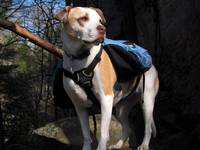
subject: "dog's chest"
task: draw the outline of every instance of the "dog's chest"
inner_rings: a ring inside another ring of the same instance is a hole
[[[83,101],[87,99],[87,95],[86,95],[84,90],[71,79],[69,78],[64,76],[63,78],[63,82],[64,88],[65,90],[72,100],[74,99],[78,99],[83,100]]]
[[[94,70],[94,74],[91,83],[92,81],[92,87],[88,87],[84,88],[76,83],[70,78],[64,76],[63,79],[64,86],[65,90],[70,97],[73,102],[78,103],[83,106],[89,107],[93,105],[91,104],[97,104],[99,100],[102,95],[103,91],[102,93],[101,83],[99,77],[98,70],[99,70],[97,66]]]

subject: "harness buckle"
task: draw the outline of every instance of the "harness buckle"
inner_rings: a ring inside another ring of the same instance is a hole
[[[91,77],[89,78],[93,77],[93,71],[88,74],[87,72],[86,74],[86,70],[82,70],[83,75],[87,77]]]

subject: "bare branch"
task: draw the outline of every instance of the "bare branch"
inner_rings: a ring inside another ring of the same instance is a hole
[[[22,7],[25,1],[26,0],[22,0],[24,1],[13,11],[7,16],[6,15],[6,19],[10,17]]]
[[[22,37],[39,46],[45,49],[49,52],[61,58],[62,58],[63,54],[63,50],[48,42],[40,38],[28,31],[24,28],[17,24],[10,21],[0,19],[0,27],[7,29],[17,34]]]

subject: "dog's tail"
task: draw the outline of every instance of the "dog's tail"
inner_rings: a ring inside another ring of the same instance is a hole
[[[152,133],[154,138],[155,138],[157,133],[155,123],[153,118],[151,125]]]

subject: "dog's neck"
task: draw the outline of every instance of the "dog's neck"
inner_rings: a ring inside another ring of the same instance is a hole
[[[87,46],[83,41],[82,41],[79,39],[75,39],[71,36],[68,34],[66,30],[63,30],[61,36],[63,43],[64,50],[66,55],[76,58],[78,58],[80,56],[84,56],[86,55],[87,57],[87,53],[89,56],[89,50],[90,50],[92,46],[88,44]]]
[[[83,41],[76,39],[71,38],[67,33],[68,32],[63,31],[61,37],[63,42],[63,46],[65,53],[64,51],[63,62],[63,68],[73,73],[74,72],[82,69],[87,67],[93,60],[94,58],[100,50],[101,46],[101,44],[96,45],[92,44],[88,44],[86,45]],[[76,59],[75,57],[83,53],[89,53],[88,56],[87,56],[82,59]],[[75,56],[74,58],[70,56]]]

